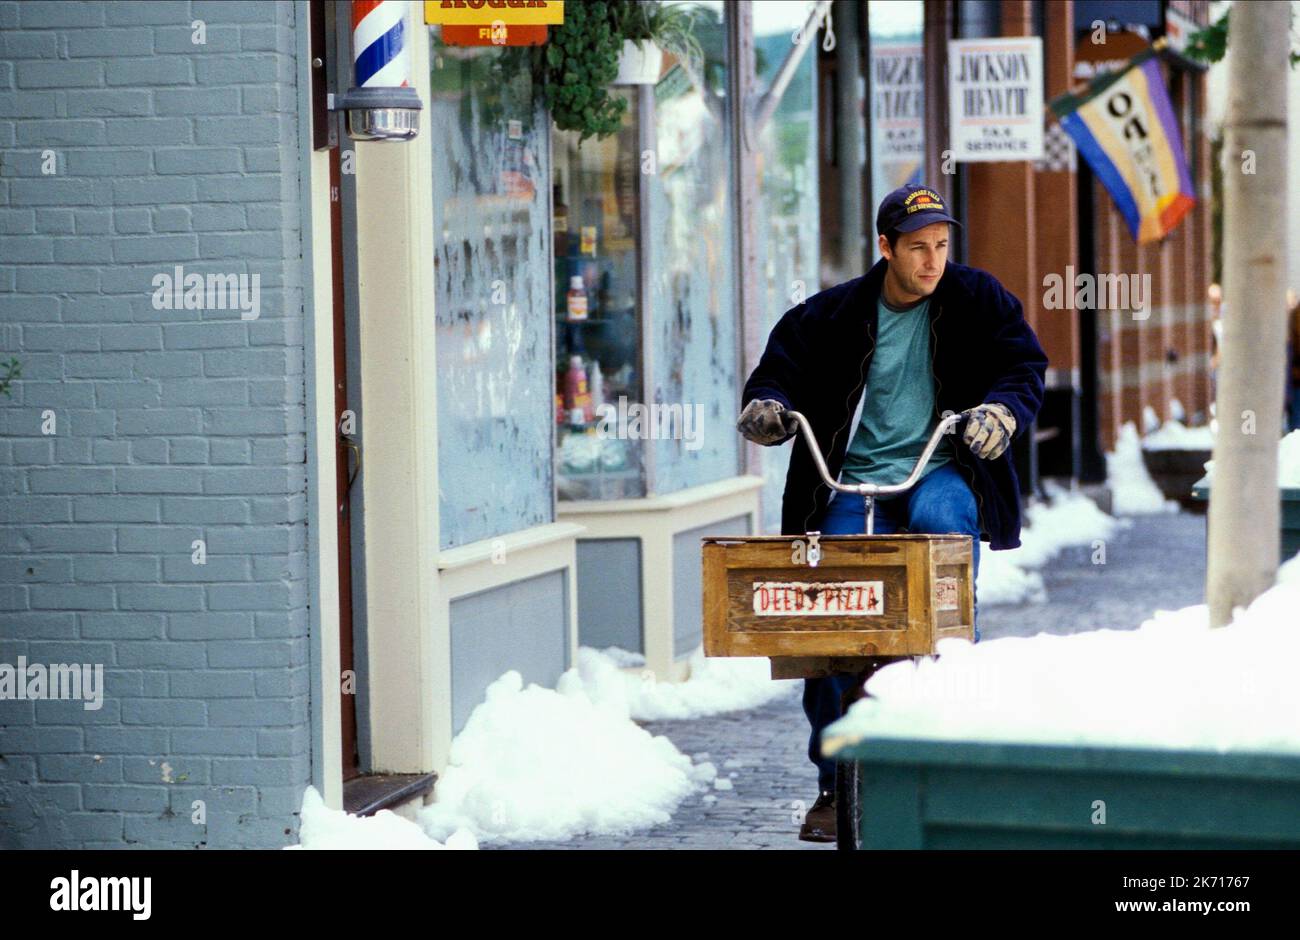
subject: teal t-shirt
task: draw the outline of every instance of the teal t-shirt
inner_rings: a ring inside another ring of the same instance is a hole
[[[903,309],[891,307],[881,296],[879,301],[877,339],[864,390],[859,425],[847,451],[840,478],[842,482],[890,485],[904,482],[938,423],[935,411],[936,393],[931,366],[929,297]],[[946,436],[939,444],[923,472],[923,476],[953,459],[952,443]]]

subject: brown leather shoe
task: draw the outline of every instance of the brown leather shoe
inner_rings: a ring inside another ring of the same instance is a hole
[[[803,841],[832,843],[836,841],[836,815],[833,791],[821,791],[800,828],[798,838]]]

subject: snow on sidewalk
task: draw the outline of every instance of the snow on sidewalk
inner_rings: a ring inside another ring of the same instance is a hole
[[[1133,422],[1127,422],[1122,426],[1114,451],[1106,454],[1107,482],[1111,491],[1113,512],[1119,516],[1174,512],[1178,511],[1178,503],[1165,498],[1148,473],[1142,455],[1143,443]]]
[[[941,640],[938,658],[902,662],[884,667],[867,684],[872,697],[861,700],[827,734],[855,738],[863,736],[1229,751],[1300,752],[1300,687],[1295,680],[1295,663],[1300,660],[1300,630],[1296,626],[1296,610],[1300,608],[1300,554],[1280,569],[1276,584],[1221,629],[1209,629],[1206,605],[1157,612],[1138,628],[991,640],[972,645],[964,640]]]
[[[712,763],[694,764],[665,737],[653,735],[636,725],[616,695],[593,702],[577,669],[571,669],[561,676],[554,691],[532,684],[524,688],[520,674],[512,669],[488,687],[485,701],[477,707],[451,745],[449,764],[436,785],[437,802],[420,810],[419,821],[430,838],[442,840],[459,828],[469,829],[481,841],[520,842],[569,839],[582,833],[621,833],[665,823],[682,800],[708,786],[717,775]]]
[[[381,810],[372,816],[360,817],[327,807],[318,791],[309,785],[304,794],[299,835],[300,843],[285,848],[311,850],[356,849],[474,850],[479,847],[471,831],[462,829],[454,832],[442,843],[428,837],[419,825],[388,810]]]
[[[1131,522],[1116,519],[1103,512],[1086,496],[1047,484],[1050,503],[1033,502],[1027,507],[1021,532],[1021,547],[994,553],[986,544],[981,546],[980,566],[976,587],[980,607],[1026,603],[1042,603],[1046,598],[1042,578],[1038,571],[1065,548],[1073,546],[1091,546],[1098,540],[1105,541]]]
[[[756,708],[802,689],[802,680],[772,680],[770,662],[767,658],[706,658],[700,646],[690,655],[689,678],[682,682],[657,681],[651,671],[629,673],[620,668],[644,665],[644,659],[638,655],[614,648],[603,651],[583,647],[578,651],[578,672],[591,701],[625,712],[634,720],[695,719],[728,712]]]

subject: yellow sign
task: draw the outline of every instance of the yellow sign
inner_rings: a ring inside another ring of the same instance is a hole
[[[508,25],[530,25],[563,24],[564,0],[424,0],[424,17],[426,24],[463,25],[489,25],[496,20]]]

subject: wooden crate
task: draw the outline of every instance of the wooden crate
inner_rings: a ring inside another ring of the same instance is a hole
[[[709,656],[772,657],[774,678],[823,675],[836,671],[860,671],[871,657],[931,655],[938,640],[951,637],[973,638],[972,546],[969,535],[900,534],[820,536],[821,556],[816,566],[805,563],[809,536],[703,537],[704,652]]]

